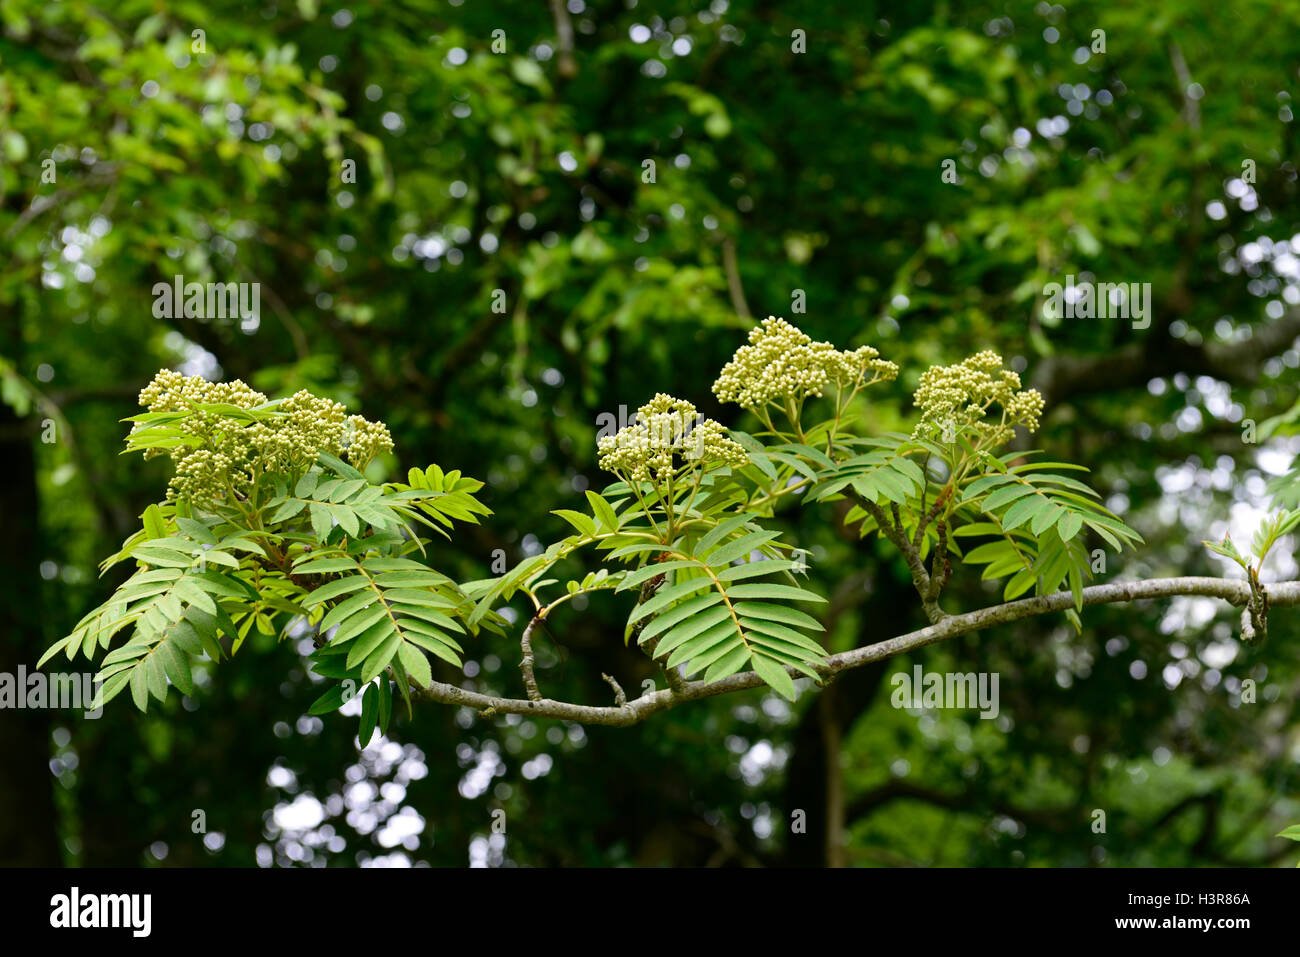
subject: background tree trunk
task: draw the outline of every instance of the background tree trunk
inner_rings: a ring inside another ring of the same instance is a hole
[[[0,525],[5,531],[6,547],[0,551],[0,607],[8,611],[0,625],[0,671],[16,678],[18,666],[23,663],[30,674],[45,645],[41,614],[39,565],[41,548],[36,471],[32,419],[20,420],[12,408],[0,402]],[[0,849],[0,866],[58,866],[61,862],[58,834],[58,815],[54,802],[54,779],[49,768],[51,719],[49,710],[0,708]],[[15,307],[0,344],[0,352],[17,361],[22,352],[20,306]]]

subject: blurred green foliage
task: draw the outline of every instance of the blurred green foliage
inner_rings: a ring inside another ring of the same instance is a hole
[[[167,481],[163,468],[117,458],[135,395],[160,365],[247,382],[271,394],[309,388],[390,425],[398,448],[385,467],[434,461],[482,479],[493,518],[439,561],[462,579],[485,576],[566,533],[550,508],[577,507],[594,484],[596,417],[671,391],[726,423],[753,427],[713,401],[708,386],[755,316],[787,315],[817,339],[875,346],[905,369],[898,383],[871,396],[866,427],[906,427],[919,371],[989,347],[1012,360],[1049,400],[1037,448],[1095,468],[1091,481],[1148,543],[1097,577],[1222,573],[1198,542],[1220,536],[1232,505],[1248,509],[1289,447],[1245,443],[1243,427],[1291,410],[1297,391],[1296,93],[1300,8],[1265,2],[914,3],[712,0],[363,4],[0,0],[0,441],[3,445],[0,671],[28,665],[118,582],[96,579],[95,561],[117,548]],[[292,648],[252,639],[234,664],[146,716],[118,707],[94,722],[59,712],[0,713],[0,860],[19,863],[243,865],[409,861],[535,864],[1188,865],[1289,862],[1295,848],[1274,834],[1298,816],[1295,622],[1277,616],[1268,645],[1238,645],[1231,608],[1179,602],[1089,609],[1079,636],[1060,619],[1027,620],[857,672],[790,707],[757,691],[684,708],[632,729],[586,729],[427,707],[395,718],[389,741],[357,755],[351,717],[304,717],[317,692]],[[834,651],[888,637],[924,623],[901,561],[826,520],[787,515],[787,539],[809,550],[816,588],[834,596]],[[604,670],[632,688],[649,670],[619,639],[627,604],[600,593],[536,641],[540,680],[560,699],[607,702]],[[970,712],[911,713],[889,706],[889,676],[922,662],[927,670],[998,671],[1003,699],[997,722]],[[1038,307],[1043,284],[1067,277],[1152,284],[1155,319],[1143,331],[1119,320],[1054,320]],[[261,283],[259,322],[154,317],[151,287],[180,273],[188,280]],[[464,674],[434,672],[489,692],[518,694],[517,646],[484,640]],[[959,569],[947,606],[968,610],[997,598]],[[1274,573],[1295,578],[1294,545],[1274,551]],[[848,837],[842,847],[825,836],[840,807]]]

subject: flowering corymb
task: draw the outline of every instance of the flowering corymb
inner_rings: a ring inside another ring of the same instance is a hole
[[[303,390],[276,403],[239,380],[220,384],[164,369],[140,393],[139,400],[149,413],[137,419],[133,434],[165,427],[170,433],[165,445],[144,448],[145,458],[168,454],[176,469],[168,490],[168,498],[209,503],[246,493],[262,474],[296,475],[311,467],[322,452],[341,457],[345,455],[353,466],[361,470],[378,454],[392,450],[393,444],[386,425],[346,414],[345,406]]]
[[[816,341],[782,318],[769,317],[749,332],[749,343],[739,348],[713,385],[714,394],[723,402],[734,402],[752,411],[766,422],[770,422],[769,406],[782,412],[793,422],[806,398],[823,396],[828,388],[834,390],[837,409],[841,408],[860,388],[897,378],[898,368],[895,363],[879,358],[879,351],[869,345],[846,351],[837,350],[831,343]]]
[[[943,367],[935,366],[923,373],[914,398],[923,415],[914,434],[954,434],[959,430],[970,429],[994,447],[1012,438],[1014,426],[1022,426],[1032,432],[1037,430],[1045,399],[1036,389],[1022,390],[1017,372],[1004,369],[1002,357],[992,350],[984,350],[955,365]],[[995,404],[1002,412],[998,421],[987,420],[986,416]]]

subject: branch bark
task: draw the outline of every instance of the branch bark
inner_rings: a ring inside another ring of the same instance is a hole
[[[486,715],[509,713],[558,719],[603,726],[632,726],[659,712],[693,701],[762,686],[764,682],[754,671],[739,673],[714,682],[690,681],[675,689],[651,692],[617,707],[590,706],[548,699],[526,700],[495,697],[437,681],[416,693],[422,699],[479,709]],[[813,667],[823,679],[953,637],[1021,619],[1064,610],[1073,606],[1073,596],[1067,591],[1023,599],[957,615],[948,615],[924,628],[829,657],[824,664]],[[1241,607],[1253,600],[1250,582],[1209,577],[1187,576],[1091,586],[1082,590],[1084,606],[1182,596],[1202,596],[1224,600]],[[1262,585],[1271,606],[1300,606],[1300,580]],[[794,679],[801,675],[792,669],[786,669]]]
[[[534,616],[525,628],[521,637],[521,647],[522,657],[520,663],[521,672],[528,696],[530,701],[541,701],[542,697],[536,680],[534,666],[535,660],[531,645],[531,635],[535,626],[541,621],[540,617]]]
[[[897,505],[893,506],[894,520],[890,519],[879,505],[855,493],[852,497],[857,504],[870,514],[883,534],[897,547],[904,557],[912,576],[913,582],[927,617],[934,624],[946,617],[937,602],[938,590],[933,588],[931,576],[926,570],[917,545],[909,541],[903,528]]]

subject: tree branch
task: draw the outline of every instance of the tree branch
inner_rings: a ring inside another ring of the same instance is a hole
[[[534,628],[542,619],[538,616],[534,616],[523,631],[520,642],[522,655],[520,666],[522,675],[529,699],[533,701],[541,701],[541,696],[535,675],[534,667],[535,661],[531,645],[531,635]]]
[[[418,689],[417,696],[433,701],[476,708],[489,714],[509,713],[567,720],[592,725],[631,726],[654,714],[693,701],[762,686],[764,680],[751,670],[713,682],[693,681],[683,683],[679,689],[650,692],[617,707],[588,706],[550,699],[528,700],[502,698],[466,690],[451,684],[435,681],[426,689]],[[825,663],[813,666],[823,679],[953,637],[993,626],[1071,608],[1074,600],[1070,591],[1018,600],[959,615],[948,615],[927,627],[827,658]],[[1188,576],[1091,586],[1082,590],[1084,606],[1180,596],[1201,596],[1222,599],[1240,607],[1252,601],[1250,582],[1209,577]],[[1300,580],[1262,585],[1270,605],[1300,606]],[[802,675],[789,667],[786,671],[795,679]]]
[[[932,595],[931,576],[926,570],[917,547],[906,538],[896,504],[893,509],[897,523],[889,518],[879,505],[855,493],[853,500],[873,517],[882,532],[903,554],[912,576],[913,582],[927,617],[933,623],[943,620],[945,614],[937,605],[937,592]]]
[[[602,673],[601,677],[611,688],[615,695],[616,706],[624,706],[627,702],[626,695],[618,681],[610,675],[606,673]]]

